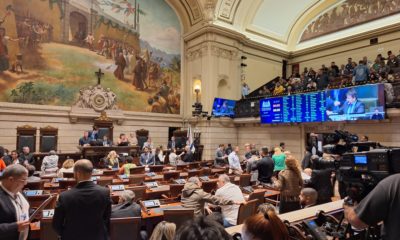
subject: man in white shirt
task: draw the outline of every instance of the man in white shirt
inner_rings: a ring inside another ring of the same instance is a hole
[[[217,184],[218,185],[218,189],[215,194],[215,196],[228,200],[239,203],[240,202],[245,202],[242,191],[240,190],[239,186],[231,183],[228,175],[223,174],[219,176]],[[221,209],[224,220],[224,227],[228,227],[233,226],[237,224],[238,211],[240,206],[235,204],[233,205],[220,205]]]
[[[229,165],[229,172],[232,173],[237,174],[241,174],[243,173],[243,169],[242,171],[239,158],[238,152],[239,154],[239,148],[237,145],[234,150],[234,151],[231,152],[228,157]]]
[[[29,204],[22,194],[21,192],[27,183],[28,176],[28,172],[26,168],[19,164],[14,164],[9,166],[4,170],[1,183],[0,184],[0,239],[17,240],[27,240],[29,229]]]

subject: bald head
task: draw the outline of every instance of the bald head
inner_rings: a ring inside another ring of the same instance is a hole
[[[318,195],[317,191],[315,189],[311,188],[304,188],[301,190],[300,197],[300,201],[302,205],[306,206],[310,205],[314,205],[317,203]]]
[[[74,175],[76,179],[78,182],[81,181],[88,180],[91,178],[93,169],[93,165],[90,160],[85,159],[81,159],[81,160],[76,161],[74,165]]]

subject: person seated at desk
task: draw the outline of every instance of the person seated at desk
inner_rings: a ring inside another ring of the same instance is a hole
[[[182,191],[181,202],[183,207],[188,208],[194,208],[194,215],[204,215],[204,209],[205,203],[210,203],[216,205],[229,205],[238,203],[230,199],[226,199],[211,195],[211,194],[204,191],[201,187],[202,183],[198,177],[189,178]]]
[[[35,166],[31,165],[27,165],[26,167],[28,171],[28,180],[27,178],[28,183],[33,182],[37,182],[41,181],[41,178],[36,176],[34,176],[34,174],[36,170]]]
[[[58,162],[59,158],[55,151],[53,150],[52,149],[49,153],[49,156],[45,156],[43,159],[41,167],[41,170],[43,174],[48,173],[53,173],[57,172],[58,168]]]
[[[129,190],[124,190],[119,196],[119,201],[117,205],[112,206],[111,214],[111,218],[118,218],[137,217],[141,217],[141,209],[140,205],[134,202],[135,198],[135,194],[133,191]]]
[[[264,214],[256,214],[246,219],[243,224],[241,236],[241,240],[262,240],[271,239],[288,240],[290,239],[288,231],[285,225],[276,214],[274,210],[271,210]]]
[[[130,169],[133,168],[137,167],[136,164],[133,163],[133,157],[129,156],[126,159],[126,163],[120,168],[119,173],[120,174],[126,174],[124,175],[129,176],[130,174]]]
[[[186,163],[189,163],[194,161],[194,156],[190,148],[190,146],[185,146],[184,151],[185,149],[184,153],[184,157],[183,155],[182,161]],[[179,155],[181,156],[183,152]]]
[[[241,168],[241,166],[239,158],[239,147],[237,146],[233,149],[235,150],[231,152],[228,157],[229,167],[229,172],[234,174],[239,175],[243,173],[243,171]]]
[[[98,128],[97,126],[93,126],[93,130],[89,132],[88,138],[89,136],[90,141],[97,141],[98,137]]]
[[[69,159],[65,160],[63,164],[61,169],[58,171],[57,176],[57,177],[62,178],[63,178],[63,174],[64,172],[71,173],[73,172],[74,162],[74,160],[72,159]]]
[[[374,109],[374,113],[371,117],[371,120],[382,120],[384,119],[382,113],[381,115],[378,108],[376,108]]]
[[[160,165],[164,164],[165,156],[163,153],[163,148],[160,144],[160,146],[156,148],[155,153],[155,165]]]
[[[108,136],[106,135],[104,135],[102,141],[102,146],[108,147],[112,146],[112,141],[108,139]]]
[[[24,165],[24,162],[20,160],[18,156],[19,156],[17,151],[16,150],[12,150],[10,154],[10,156],[11,156],[9,161],[11,162],[7,165],[19,164]]]
[[[118,153],[117,155],[116,151],[112,150],[113,151],[110,151],[106,158],[104,160],[104,166],[110,169],[120,168],[119,167],[119,162]]]
[[[359,101],[357,97],[357,93],[355,89],[349,89],[346,94],[346,100],[340,108],[336,111],[327,111],[327,115],[330,115],[334,113],[341,114],[348,114],[346,115],[353,114],[361,114],[365,113],[365,105],[363,102]],[[334,104],[336,107],[341,105],[340,101],[335,101]]]
[[[79,146],[84,146],[82,147],[90,146],[90,143],[91,139],[89,137],[89,133],[88,131],[84,131],[84,133],[83,138],[82,136],[79,140]]]
[[[143,152],[140,157],[140,165],[142,166],[146,166],[146,167],[150,165],[154,165],[155,161],[155,157],[154,156],[150,151],[148,147],[145,147]]]
[[[258,172],[258,181],[263,184],[270,184],[272,183],[271,179],[273,175],[274,165],[274,163],[269,154],[268,148],[264,146],[261,150],[262,150],[261,154],[262,158],[255,163],[257,164],[253,164],[252,168],[250,169],[253,171],[257,170]]]
[[[120,146],[128,146],[130,143],[126,135],[127,134],[121,133],[119,138],[117,142],[117,145]]]
[[[300,204],[302,208],[306,208],[314,206],[317,204],[318,194],[316,190],[312,188],[303,188],[300,193],[300,197],[299,195],[300,200]]]
[[[130,133],[130,137],[129,141],[132,146],[137,146],[138,142],[137,137],[135,132],[131,132],[133,133]]]
[[[30,152],[30,148],[28,146],[24,146],[23,149],[22,153],[19,154],[19,158],[21,163],[25,165],[31,164],[32,165],[36,164],[35,163],[35,160],[33,156],[33,153]]]

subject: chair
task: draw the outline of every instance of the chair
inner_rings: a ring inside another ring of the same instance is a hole
[[[98,139],[103,139],[103,136],[107,136],[109,140],[110,139],[113,140],[113,121],[107,115],[105,111],[102,111],[100,117],[95,119],[94,122],[94,127],[95,125],[98,129]]]
[[[146,186],[128,186],[124,188],[126,189],[124,190],[130,190],[134,192],[135,194],[135,199],[138,200],[145,200],[146,198]]]
[[[178,171],[172,171],[168,172],[164,172],[163,175],[163,180],[166,181],[170,181],[171,179],[175,179],[175,180],[180,178],[180,172]]]
[[[63,172],[63,178],[74,178],[74,173],[72,172]]]
[[[137,174],[144,174],[145,172],[145,168],[144,166],[140,166],[140,167],[131,168],[130,171],[130,175]]]
[[[42,190],[44,189],[44,185],[45,181],[41,180],[40,181],[28,182],[25,186],[24,188],[26,189],[33,190]]]
[[[39,151],[42,152],[48,152],[52,150],[57,151],[58,133],[58,128],[56,128],[51,126],[47,126],[43,128],[40,128],[40,134]]]
[[[164,165],[150,165],[149,168],[150,172],[162,172],[164,168]]]
[[[257,199],[252,199],[254,200],[247,201],[246,203],[242,203],[239,208],[238,213],[237,221],[237,225],[242,224],[245,220],[247,218],[255,214],[258,201]]]
[[[110,221],[110,240],[125,240],[140,239],[141,217],[131,217],[129,218],[111,218]]]
[[[192,220],[194,217],[194,209],[166,209],[162,212],[164,212],[164,219],[165,221],[175,223],[176,227],[176,229],[179,229],[180,227],[181,226],[188,221]]]
[[[69,179],[65,180],[60,180],[59,183],[59,188],[62,189],[69,189],[67,188],[71,187],[75,186],[77,182],[76,181],[75,179]]]
[[[170,190],[168,195],[163,196],[165,199],[165,197],[168,198],[178,198],[181,194],[184,187],[184,184],[170,184],[169,187],[170,185]]]
[[[129,184],[136,185],[142,185],[142,184],[145,180],[146,175],[144,174],[136,174],[134,175],[130,175],[128,179],[129,179]]]
[[[43,240],[59,240],[58,235],[54,230],[52,226],[52,218],[42,218],[40,221],[40,239]]]
[[[239,178],[239,186],[242,187],[250,186],[251,184],[250,179],[251,181],[251,174],[241,174]]]
[[[149,131],[144,129],[139,129],[141,130],[136,130],[136,136],[138,144],[137,144],[140,148],[141,149],[142,149],[144,144],[147,140],[149,135]]]
[[[31,152],[36,152],[36,134],[37,128],[33,127],[29,125],[25,125],[23,126],[17,127],[17,143],[16,141],[17,150],[18,152],[22,152],[22,148],[25,146],[27,146],[29,147]]]
[[[189,170],[188,173],[188,178],[196,176],[199,176],[200,174],[200,170]]]
[[[254,192],[249,195],[248,201],[256,199],[258,200],[257,207],[261,204],[263,204],[265,201],[265,196],[266,190],[255,190]]]
[[[210,193],[215,190],[216,190],[217,186],[217,182],[215,181],[203,181],[202,184],[202,189],[206,192]]]
[[[113,177],[102,177],[96,180],[98,185],[102,186],[106,186],[111,185],[113,181]]]

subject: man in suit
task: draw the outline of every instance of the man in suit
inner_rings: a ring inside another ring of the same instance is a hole
[[[346,94],[346,100],[336,113],[341,114],[348,114],[346,115],[353,114],[361,114],[365,113],[365,104],[358,100],[357,95],[357,93],[355,89],[349,89]],[[341,105],[339,101],[335,101],[334,105],[337,106]],[[327,111],[328,116],[329,115],[333,113],[332,111]]]
[[[155,161],[155,157],[154,156],[150,151],[148,147],[144,147],[144,152],[141,154],[140,159],[140,165],[143,166],[154,165]]]
[[[5,168],[0,185],[0,240],[27,240],[29,229],[29,204],[21,193],[27,182],[28,176],[28,172],[26,168],[19,164],[14,164]]]
[[[175,141],[175,137],[173,136],[172,136],[170,141],[168,143],[168,147],[167,145],[168,149],[172,149],[177,147],[177,145]]]
[[[30,148],[28,146],[24,146],[23,149],[22,153],[19,154],[20,163],[26,165],[31,164],[29,165],[33,165],[35,164],[35,160],[33,156],[33,153],[30,152]]]
[[[304,208],[308,208],[316,205],[317,204],[318,194],[316,190],[312,188],[303,188],[300,193],[299,197],[300,199],[300,203],[303,209]]]
[[[265,184],[269,184],[272,183],[271,179],[273,175],[274,166],[274,162],[270,156],[269,158],[268,152],[268,148],[263,146],[261,156],[262,154],[262,159],[257,162],[257,164],[253,165],[252,170],[252,171],[257,170],[258,170],[258,181]]]
[[[216,151],[215,156],[216,154],[215,161],[214,165],[225,165],[228,157],[225,153],[224,150],[224,144],[220,144]]]
[[[93,130],[89,132],[89,136],[88,136],[91,142],[92,141],[97,141],[98,137],[98,128],[97,126],[93,126]]]
[[[111,218],[116,218],[137,217],[141,217],[141,209],[140,205],[136,204],[134,201],[135,197],[135,193],[133,191],[129,190],[125,190],[119,197],[119,203],[116,205],[112,207]]]
[[[77,185],[71,189],[60,194],[58,200],[55,210],[53,220],[53,227],[63,240],[108,240],[108,233],[109,221],[111,213],[111,202],[109,189],[100,186],[91,181],[93,166],[89,160],[83,159],[76,162],[74,166],[74,176],[77,182]]]
[[[185,154],[182,159],[183,161],[184,162],[189,163],[194,161],[194,156],[190,148],[190,146],[185,146]]]
[[[84,132],[84,136],[79,139],[79,145],[82,146],[88,146],[90,145],[90,141],[91,141],[89,137],[89,133],[90,132],[86,131]]]

